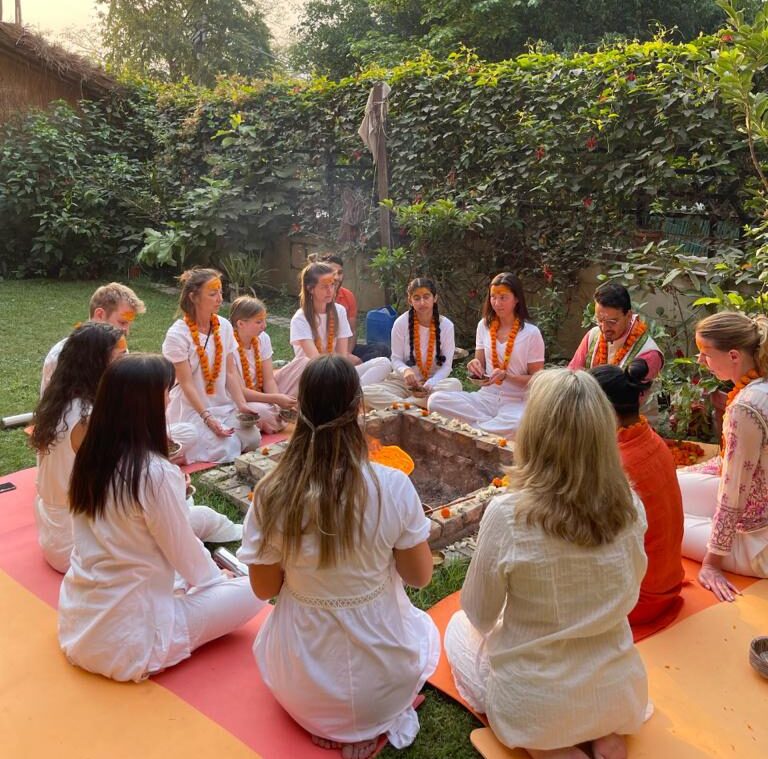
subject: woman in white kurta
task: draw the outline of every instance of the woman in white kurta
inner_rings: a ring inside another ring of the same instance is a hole
[[[110,362],[126,351],[126,342],[121,330],[108,324],[88,322],[74,330],[64,344],[56,366],[35,412],[35,425],[30,441],[37,451],[37,496],[35,502],[35,519],[39,541],[44,557],[50,566],[62,573],[67,571],[73,544],[72,523],[68,502],[68,488],[76,451],[83,437],[100,378]]]
[[[104,374],[86,434],[75,461],[70,491],[75,543],[70,566],[61,586],[59,602],[59,643],[70,661],[82,668],[119,681],[139,681],[188,657],[193,649],[242,625],[265,605],[252,596],[246,578],[226,579],[192,531],[185,501],[185,479],[179,468],[167,461],[168,445],[164,416],[165,394],[174,378],[173,367],[160,356],[136,354],[114,362]],[[174,594],[174,578],[177,571],[188,584],[192,591]]]
[[[258,427],[242,427],[237,418],[239,412],[251,414],[243,395],[241,381],[235,362],[237,347],[231,323],[216,314],[222,303],[222,286],[220,273],[212,269],[191,269],[180,277],[182,288],[179,307],[184,317],[174,322],[168,330],[162,348],[163,355],[175,366],[177,384],[171,391],[171,400],[167,414],[173,439],[182,444],[187,463],[206,461],[221,463],[231,461],[245,449],[255,447],[261,442]],[[185,430],[185,435],[178,434],[177,430]]]
[[[230,320],[234,330],[237,347],[235,362],[242,381],[244,395],[249,407],[259,416],[258,425],[263,432],[272,433],[280,431],[286,423],[282,415],[295,409],[299,380],[307,359],[296,358],[284,367],[274,371],[272,360],[273,351],[270,338],[266,331],[267,323],[267,314],[265,306],[259,299],[248,296],[240,296],[230,306]]]
[[[332,355],[311,360],[302,377],[299,393],[300,414],[293,437],[276,470],[260,483],[245,521],[243,544],[237,556],[249,566],[253,589],[261,599],[277,595],[276,606],[259,633],[253,648],[262,677],[282,706],[324,747],[344,745],[345,756],[366,757],[375,749],[377,738],[384,733],[397,749],[411,744],[420,728],[411,702],[438,664],[440,637],[432,620],[409,602],[402,583],[425,586],[432,576],[431,556],[428,545],[429,525],[415,489],[405,474],[368,462],[366,442],[357,418],[362,398],[358,376],[347,361]]]
[[[429,278],[415,278],[408,286],[409,311],[396,319],[391,330],[391,359],[393,371],[382,383],[366,386],[364,392],[366,406],[377,409],[387,408],[394,402],[402,401],[426,408],[428,395],[434,392],[449,392],[462,391],[459,379],[449,377],[451,371],[455,347],[454,326],[450,320],[439,314],[435,284]]]
[[[627,616],[636,603],[646,567],[643,537],[646,525],[642,504],[631,492],[623,472],[615,440],[615,416],[596,381],[584,372],[553,368],[533,379],[529,403],[516,441],[515,468],[510,471],[510,492],[493,500],[482,519],[478,542],[461,595],[462,611],[453,616],[446,630],[445,649],[460,693],[475,710],[486,713],[497,737],[507,746],[525,748],[534,758],[587,758],[577,744],[591,742],[594,756],[626,756],[623,735],[637,730],[643,722],[647,703],[647,682],[643,664],[633,642]]]
[[[483,309],[483,317],[477,327],[475,357],[466,365],[469,375],[484,383],[478,392],[436,392],[429,397],[428,406],[429,410],[467,423],[488,433],[512,439],[518,427],[526,404],[528,383],[532,375],[543,368],[545,356],[544,341],[538,328],[529,321],[522,285],[519,279],[510,273],[500,273],[493,278]]]
[[[382,381],[391,372],[391,363],[388,358],[378,357],[362,363],[350,351],[350,341],[353,336],[345,308],[335,302],[336,280],[332,267],[322,263],[313,262],[304,267],[300,276],[301,287],[300,306],[290,321],[290,341],[296,357],[310,359],[322,354],[334,353],[343,356],[354,365],[364,387]]]
[[[683,555],[703,563],[698,579],[704,587],[712,591],[719,600],[734,601],[738,591],[723,574],[723,570],[761,578],[768,578],[768,319],[762,316],[754,318],[735,312],[723,312],[706,318],[697,324],[696,335],[700,363],[705,366],[719,379],[734,382],[734,388],[729,395],[723,421],[722,450],[720,455],[706,462],[678,471],[678,479],[682,492],[685,523]]]

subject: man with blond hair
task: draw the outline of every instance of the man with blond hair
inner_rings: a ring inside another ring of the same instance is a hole
[[[145,305],[132,289],[120,283],[114,282],[98,287],[91,297],[89,305],[89,320],[107,323],[120,328],[127,337],[132,324],[137,314],[143,314],[146,310]],[[41,397],[49,383],[57,364],[59,355],[68,337],[66,337],[54,345],[48,353],[44,361],[40,391]]]

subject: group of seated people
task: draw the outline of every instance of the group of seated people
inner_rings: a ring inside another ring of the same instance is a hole
[[[290,322],[294,359],[275,370],[264,304],[252,297],[233,301],[229,320],[219,316],[223,283],[215,269],[192,269],[181,275],[180,318],[169,328],[160,354],[126,354],[130,326],[145,306],[132,290],[114,282],[95,291],[89,318],[47,356],[32,438],[39,465],[35,513],[43,556],[60,573],[59,641],[71,663],[113,679],[140,681],[188,657],[195,648],[240,626],[277,598],[253,645],[261,677],[285,710],[321,745],[355,759],[371,756],[382,734],[398,749],[410,745],[420,728],[413,701],[437,665],[442,641],[431,618],[411,605],[403,586],[424,587],[433,575],[428,520],[409,476],[370,461],[363,424],[365,410],[407,401],[516,441],[508,488],[487,506],[457,612],[447,628],[444,645],[460,693],[473,709],[486,714],[500,741],[548,759],[577,759],[590,755],[619,759],[627,754],[624,737],[640,728],[648,707],[646,671],[632,641],[632,624],[669,623],[681,609],[682,553],[703,563],[698,580],[721,600],[733,601],[737,592],[724,571],[768,577],[768,319],[723,312],[700,321],[695,330],[700,362],[720,379],[735,383],[724,417],[722,453],[707,464],[676,472],[671,452],[639,412],[664,359],[621,284],[601,285],[595,296],[596,326],[585,336],[568,368],[544,369],[545,341],[528,316],[522,284],[513,274],[500,273],[489,284],[469,372],[481,388],[469,393],[450,375],[455,347],[453,323],[438,310],[438,294],[432,280],[418,277],[407,289],[409,308],[392,327],[391,357],[355,354],[348,311],[337,302],[341,277],[329,263],[311,261],[301,273],[300,306]],[[265,433],[286,428],[285,410],[297,416],[287,448],[273,472],[258,483],[242,528],[191,499],[189,481],[175,462],[230,461]],[[216,566],[201,541],[240,540],[239,559],[249,567],[249,577],[231,577]],[[259,426],[243,426],[237,415],[256,412]]]

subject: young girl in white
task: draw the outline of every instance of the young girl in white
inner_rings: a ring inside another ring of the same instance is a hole
[[[703,319],[696,325],[696,340],[699,351],[699,363],[707,367],[718,379],[731,381],[734,385],[728,397],[723,423],[721,455],[705,462],[677,472],[683,499],[684,522],[683,555],[703,563],[698,580],[721,601],[733,601],[738,592],[724,574],[724,570],[761,578],[768,578],[768,319],[762,315],[752,318],[742,313],[722,312]]]
[[[286,425],[280,411],[295,409],[299,378],[306,362],[296,359],[277,371],[273,369],[271,340],[266,332],[267,314],[264,304],[256,298],[242,295],[233,302],[230,309],[230,321],[233,327],[237,346],[235,360],[243,385],[243,394],[250,408],[259,415],[258,426],[263,432],[270,433],[278,432]]]
[[[37,496],[35,503],[35,517],[39,543],[48,564],[60,573],[68,570],[73,543],[72,522],[68,502],[68,487],[76,452],[83,438],[100,378],[112,360],[126,351],[126,341],[121,330],[107,323],[88,322],[76,328],[63,344],[57,363],[35,412],[35,424],[31,437],[31,444],[38,451]]]
[[[295,431],[276,469],[258,484],[244,526],[244,538],[238,557],[249,566],[252,587],[259,599],[278,598],[255,642],[254,651],[263,679],[283,708],[325,748],[341,748],[343,757],[365,759],[375,750],[377,738],[384,733],[397,749],[411,744],[420,728],[412,702],[439,662],[439,633],[430,618],[410,604],[402,582],[423,588],[431,580],[432,560],[428,544],[429,524],[413,485],[402,472],[369,462],[366,440],[358,420],[362,399],[359,377],[350,363],[338,355],[324,355],[309,362],[302,376],[299,391],[299,415]]]
[[[627,617],[637,601],[646,566],[643,536],[647,525],[641,502],[633,495],[623,471],[615,441],[615,412],[594,378],[582,371],[554,369],[537,374],[516,440],[515,467],[509,471],[509,492],[491,501],[481,523],[477,546],[461,594],[462,609],[450,621],[445,633],[445,648],[459,691],[473,709],[486,714],[497,737],[507,746],[525,748],[534,759],[626,759],[624,735],[637,731],[644,719],[647,703],[647,679],[642,661],[634,645]],[[577,746],[591,742],[591,754]]]
[[[251,413],[243,394],[242,383],[235,361],[237,346],[232,327],[227,320],[216,315],[223,301],[221,275],[217,270],[196,268],[184,272],[179,279],[182,286],[179,307],[184,316],[172,324],[167,333],[162,348],[163,355],[175,366],[177,383],[171,391],[171,400],[168,410],[168,420],[174,441],[182,444],[186,462],[210,461],[219,463],[231,461],[245,449],[257,446],[261,439],[258,427],[242,428],[237,419],[238,412]]]
[[[427,398],[431,392],[449,392],[462,391],[459,379],[449,377],[455,348],[454,325],[448,318],[439,314],[435,283],[429,278],[415,278],[407,287],[409,310],[394,322],[391,333],[391,358],[393,373],[381,383],[366,386],[364,392],[366,406],[379,409],[386,408],[394,402],[404,401],[423,407],[427,407]]]
[[[477,327],[475,356],[466,366],[471,377],[479,378],[483,385],[478,392],[435,392],[428,399],[428,410],[460,420],[489,433],[512,438],[520,423],[527,397],[527,386],[530,378],[544,367],[545,351],[544,341],[538,328],[530,322],[521,281],[511,273],[500,273],[493,278],[483,308],[483,316]]]
[[[335,302],[336,287],[337,283],[333,268],[320,262],[311,262],[300,273],[300,307],[290,321],[290,341],[296,356],[310,359],[322,354],[334,353],[344,357],[356,367],[362,387],[380,382],[391,372],[391,362],[387,358],[377,357],[363,363],[351,354],[349,344],[352,334],[345,308]]]
[[[192,530],[185,501],[185,479],[178,467],[168,461],[168,442],[164,410],[168,391],[174,381],[173,365],[158,355],[134,354],[112,362],[101,380],[85,437],[75,459],[69,493],[75,538],[70,567],[61,586],[59,602],[59,643],[70,661],[82,668],[119,681],[139,681],[189,657],[193,649],[240,626],[265,605],[253,597],[246,578],[226,579]],[[174,593],[175,571],[192,587],[192,592]]]

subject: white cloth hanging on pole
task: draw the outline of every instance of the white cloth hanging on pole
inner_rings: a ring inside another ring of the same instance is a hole
[[[363,142],[370,151],[373,157],[374,163],[377,163],[379,154],[379,137],[384,135],[384,127],[388,106],[388,96],[392,88],[385,82],[381,82],[373,87],[369,94],[362,123],[358,130],[358,134]],[[378,87],[381,94],[380,99],[375,98]]]

